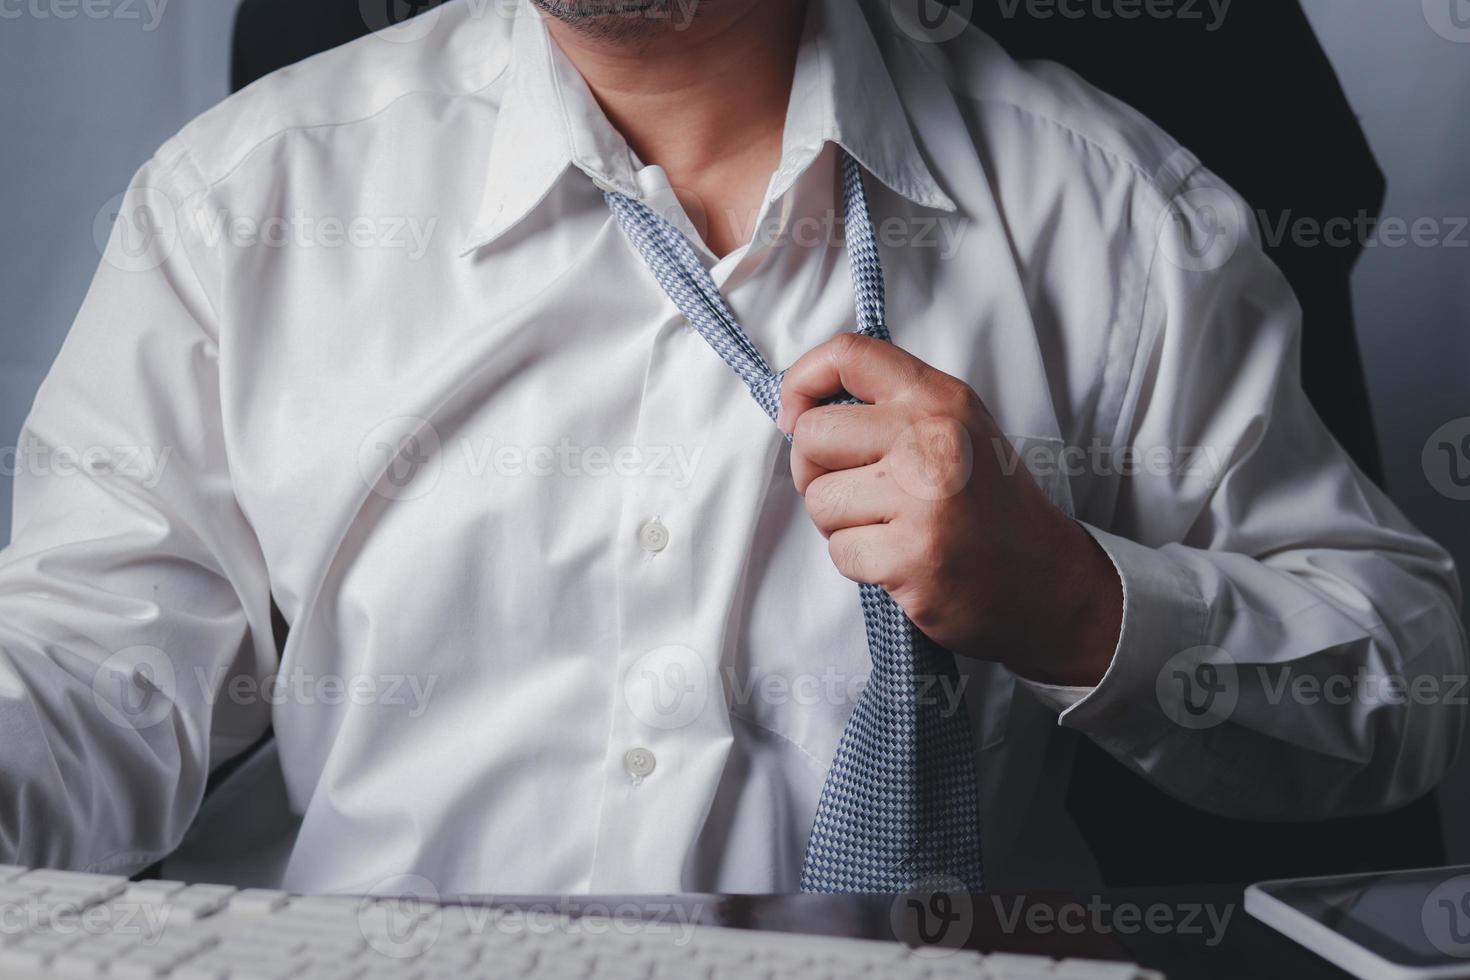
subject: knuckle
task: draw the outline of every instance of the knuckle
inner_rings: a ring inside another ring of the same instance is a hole
[[[830,476],[823,476],[818,478],[808,485],[804,501],[808,515],[820,524],[824,522],[832,512],[833,506]]]
[[[919,588],[905,594],[903,604],[904,610],[915,624],[922,626],[934,621],[938,613],[937,602],[934,592],[926,588]]]
[[[948,416],[931,416],[915,422],[907,431],[893,454],[895,466],[904,488],[914,495],[926,500],[939,501],[959,493],[969,482],[973,472],[974,450],[969,432],[961,422]]]
[[[939,400],[946,413],[955,418],[970,418],[978,414],[982,409],[981,399],[972,387],[960,380],[946,375],[939,388]]]
[[[912,549],[913,561],[918,568],[929,574],[941,575],[946,571],[951,560],[948,534],[935,522],[926,522],[914,536]]]
[[[861,545],[851,539],[834,537],[828,540],[828,547],[829,555],[834,564],[843,574],[851,576],[857,572],[859,563],[861,559]]]
[[[866,350],[867,338],[860,334],[853,332],[846,332],[833,339],[834,353],[841,359],[847,359],[859,356]]]
[[[819,440],[821,429],[820,409],[812,409],[803,413],[798,419],[794,428],[793,437],[798,446]]]

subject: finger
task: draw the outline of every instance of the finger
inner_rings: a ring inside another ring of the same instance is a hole
[[[813,522],[824,535],[829,537],[835,532],[847,528],[888,523],[895,519],[907,501],[906,496],[882,463],[869,466],[830,473],[819,478],[810,485],[805,496],[806,509]]]
[[[856,582],[886,587],[903,558],[895,545],[895,532],[890,525],[867,525],[838,530],[828,539],[829,553],[836,568],[845,577]]]
[[[892,407],[864,405],[826,405],[804,412],[797,421],[792,450],[792,471],[797,490],[804,495],[812,481],[828,472],[865,466],[882,460],[907,427],[907,417],[894,411]]]
[[[802,356],[784,375],[778,424],[784,432],[792,432],[800,415],[844,391],[865,402],[878,405],[895,399],[931,369],[921,361],[892,344],[859,334],[847,333],[822,344]]]

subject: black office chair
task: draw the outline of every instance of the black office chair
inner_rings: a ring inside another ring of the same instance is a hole
[[[974,20],[1017,57],[1059,61],[1154,119],[1268,215],[1318,218],[1379,213],[1385,183],[1330,65],[1297,3],[1285,0],[1234,6],[1216,31],[1182,18],[1119,20],[1006,17],[1001,0],[981,0]],[[1067,805],[1111,886],[1251,881],[1275,877],[1444,864],[1445,857],[1438,805],[1433,793],[1396,812],[1377,816],[1303,823],[1251,823],[1215,817],[1168,797],[1087,740],[1079,739]],[[1286,275],[1304,306],[1303,386],[1329,428],[1367,475],[1381,482],[1381,468],[1353,322],[1349,278],[1361,248],[1308,247],[1286,240],[1267,243],[1267,250]],[[264,74],[429,7],[441,0],[374,0],[381,8],[354,0],[243,0],[236,22],[233,79],[237,89]]]

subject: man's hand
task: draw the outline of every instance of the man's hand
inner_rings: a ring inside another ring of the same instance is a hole
[[[778,425],[794,435],[791,470],[810,516],[829,541],[830,554],[839,571],[851,580],[883,586],[927,637],[956,654],[1001,662],[1027,677],[1059,684],[1094,685],[1107,669],[1118,640],[1122,613],[1121,587],[1111,561],[1088,533],[1049,502],[1023,465],[1006,474],[999,462],[1014,453],[977,394],[962,381],[935,369],[891,344],[856,334],[845,334],[806,353],[785,375]],[[824,405],[825,401],[844,390],[870,405]]]

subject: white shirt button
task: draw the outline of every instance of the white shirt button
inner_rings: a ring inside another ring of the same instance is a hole
[[[661,522],[654,520],[643,525],[639,531],[639,542],[641,547],[650,554],[656,554],[662,552],[668,547],[670,540],[670,532]]]
[[[643,778],[651,774],[656,769],[656,758],[650,750],[641,747],[628,750],[624,756],[624,766],[628,773],[635,778]]]

